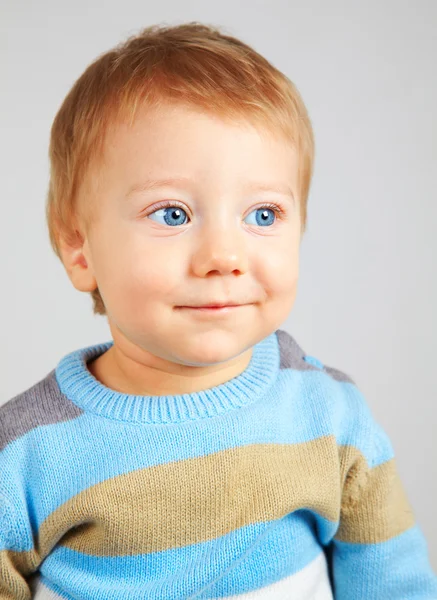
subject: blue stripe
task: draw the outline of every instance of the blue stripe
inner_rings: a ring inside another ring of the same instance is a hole
[[[335,406],[331,412],[335,417],[334,429],[338,445],[350,445],[360,450],[371,468],[375,467],[386,462],[394,457],[394,450],[389,437],[383,428],[374,418],[370,408],[364,396],[356,385],[348,382],[338,382],[338,389]]]
[[[272,584],[299,571],[318,556],[322,549],[309,528],[311,521],[305,511],[296,511],[293,516],[289,515],[280,520],[264,524],[255,524],[240,529],[218,539],[186,547],[148,554],[119,557],[99,557],[81,554],[66,548],[57,547],[44,562],[41,568],[44,584],[58,594],[65,594],[72,598],[118,598],[115,588],[123,590],[123,598],[156,597],[171,599],[186,598],[204,589],[196,598],[224,597],[231,594],[240,594]]]
[[[333,415],[338,411],[339,430],[351,430],[347,438],[338,432],[338,443],[347,443],[351,441],[375,463],[380,463],[392,456],[389,443],[378,446],[377,460],[371,457],[369,445],[372,441],[371,431],[375,426],[358,391],[352,384],[335,382],[326,373],[313,371],[303,372],[289,369],[284,370],[270,393],[251,406],[232,410],[220,417],[179,423],[177,427],[166,424],[151,425],[120,422],[88,413],[70,421],[40,426],[10,443],[0,454],[1,470],[5,475],[2,485],[12,498],[22,497],[22,505],[17,507],[17,513],[29,515],[30,523],[20,519],[20,535],[22,543],[16,550],[29,550],[33,548],[33,531],[37,531],[45,519],[62,504],[89,487],[124,473],[165,463],[184,460],[250,444],[287,444],[302,443],[333,433]],[[37,467],[37,472],[29,476],[29,461]],[[23,497],[23,481],[27,481],[27,497]],[[364,425],[358,426],[357,417],[353,416],[356,411]]]
[[[437,578],[433,575],[429,561],[426,542],[421,529],[416,525],[407,531],[386,542],[375,544],[354,544],[335,541],[333,554],[336,566],[334,576],[336,597],[349,600],[377,599],[390,600],[433,600],[437,599]]]

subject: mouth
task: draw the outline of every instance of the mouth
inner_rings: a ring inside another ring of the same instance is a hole
[[[232,304],[212,304],[210,305],[188,306],[182,308],[221,308],[238,306],[240,305]]]
[[[223,314],[235,311],[239,308],[246,306],[244,305],[212,305],[208,306],[181,306],[176,308],[181,309],[200,313],[217,314]]]
[[[236,308],[244,305],[207,305],[203,306],[181,306],[177,308],[181,308],[188,309],[201,310],[220,310],[230,308]]]

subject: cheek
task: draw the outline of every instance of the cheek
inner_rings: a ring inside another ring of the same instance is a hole
[[[181,284],[180,279],[183,275],[182,265],[178,261],[178,255],[164,244],[160,246],[155,239],[149,242],[141,238],[131,236],[128,242],[124,243],[123,250],[117,258],[114,268],[117,286],[124,289],[130,302],[140,301],[143,305],[158,300],[174,299],[175,291],[179,289]]]
[[[281,296],[281,294],[289,294],[296,288],[299,271],[299,248],[295,245],[287,244],[280,247],[273,252],[267,252],[261,256],[258,262],[258,275],[269,295],[276,296]]]

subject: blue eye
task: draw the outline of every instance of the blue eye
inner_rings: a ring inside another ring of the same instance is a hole
[[[183,208],[178,205],[170,202],[152,213],[149,213],[148,217],[151,217],[151,215],[159,215],[160,212],[164,218],[165,224],[170,225],[174,225],[176,220],[176,225],[184,225],[183,218],[186,214]]]
[[[163,216],[166,225],[172,226],[175,225],[185,225],[186,223],[184,216],[186,213],[181,204],[175,201],[168,201],[160,206],[158,209],[145,216],[150,217],[154,215]],[[271,219],[269,213],[275,213],[277,217],[282,218],[283,212],[281,208],[274,204],[266,204],[255,209],[252,213],[256,213],[256,223],[249,223],[260,226],[271,225],[276,221]]]

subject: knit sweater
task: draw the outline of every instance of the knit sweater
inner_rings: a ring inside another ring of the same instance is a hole
[[[426,540],[413,515],[397,471],[393,449],[388,436],[377,423],[352,378],[306,354],[288,332],[279,329],[255,345],[250,362],[241,374],[218,386],[190,394],[159,396],[139,396],[120,393],[105,386],[92,375],[85,364],[110,348],[112,341],[82,348],[65,355],[47,376],[0,407],[0,600],[50,599],[89,600],[242,598],[248,600],[437,600],[437,579],[430,566]]]

